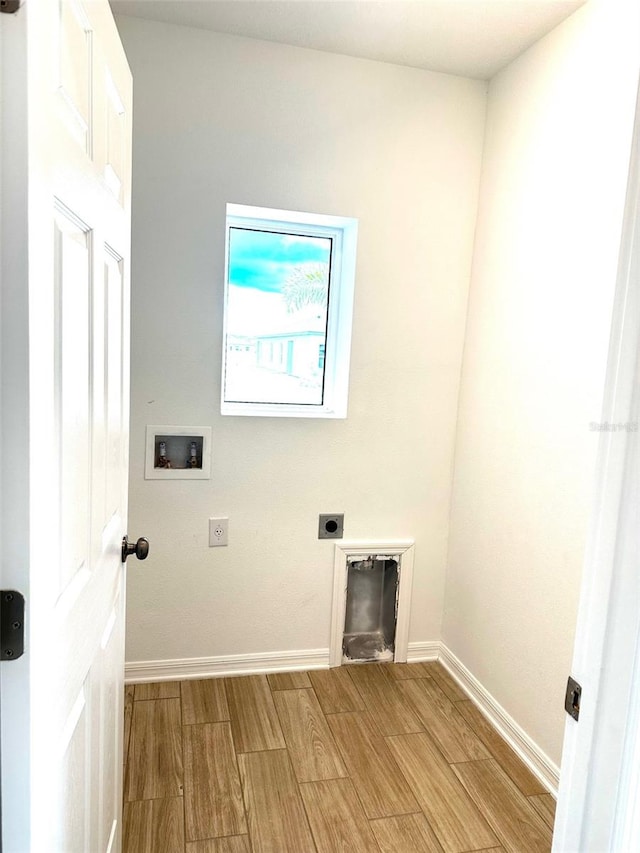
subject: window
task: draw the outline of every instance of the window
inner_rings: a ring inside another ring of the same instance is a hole
[[[226,266],[221,414],[339,418],[346,417],[357,228],[357,220],[345,218],[228,204],[226,224]]]

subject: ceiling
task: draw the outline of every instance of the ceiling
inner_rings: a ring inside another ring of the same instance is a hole
[[[109,0],[115,13],[330,52],[483,79],[488,79],[581,6],[586,0]]]

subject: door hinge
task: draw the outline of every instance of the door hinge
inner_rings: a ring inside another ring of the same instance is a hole
[[[18,11],[21,4],[21,0],[0,0],[0,12],[5,13],[14,13]]]
[[[19,658],[24,653],[24,597],[20,593],[13,590],[1,590],[0,595],[0,660],[9,661]]]
[[[571,677],[568,678],[565,700],[565,710],[576,722],[579,718],[582,688],[580,684]]]

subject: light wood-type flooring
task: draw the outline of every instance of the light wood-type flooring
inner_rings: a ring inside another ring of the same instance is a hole
[[[125,730],[124,853],[461,853],[465,851],[550,851],[555,802],[438,663],[362,664],[317,671],[134,685],[126,687]]]

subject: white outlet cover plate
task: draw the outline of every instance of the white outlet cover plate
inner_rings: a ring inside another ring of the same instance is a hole
[[[213,547],[228,546],[228,525],[229,521],[228,517],[209,518],[209,546]]]

